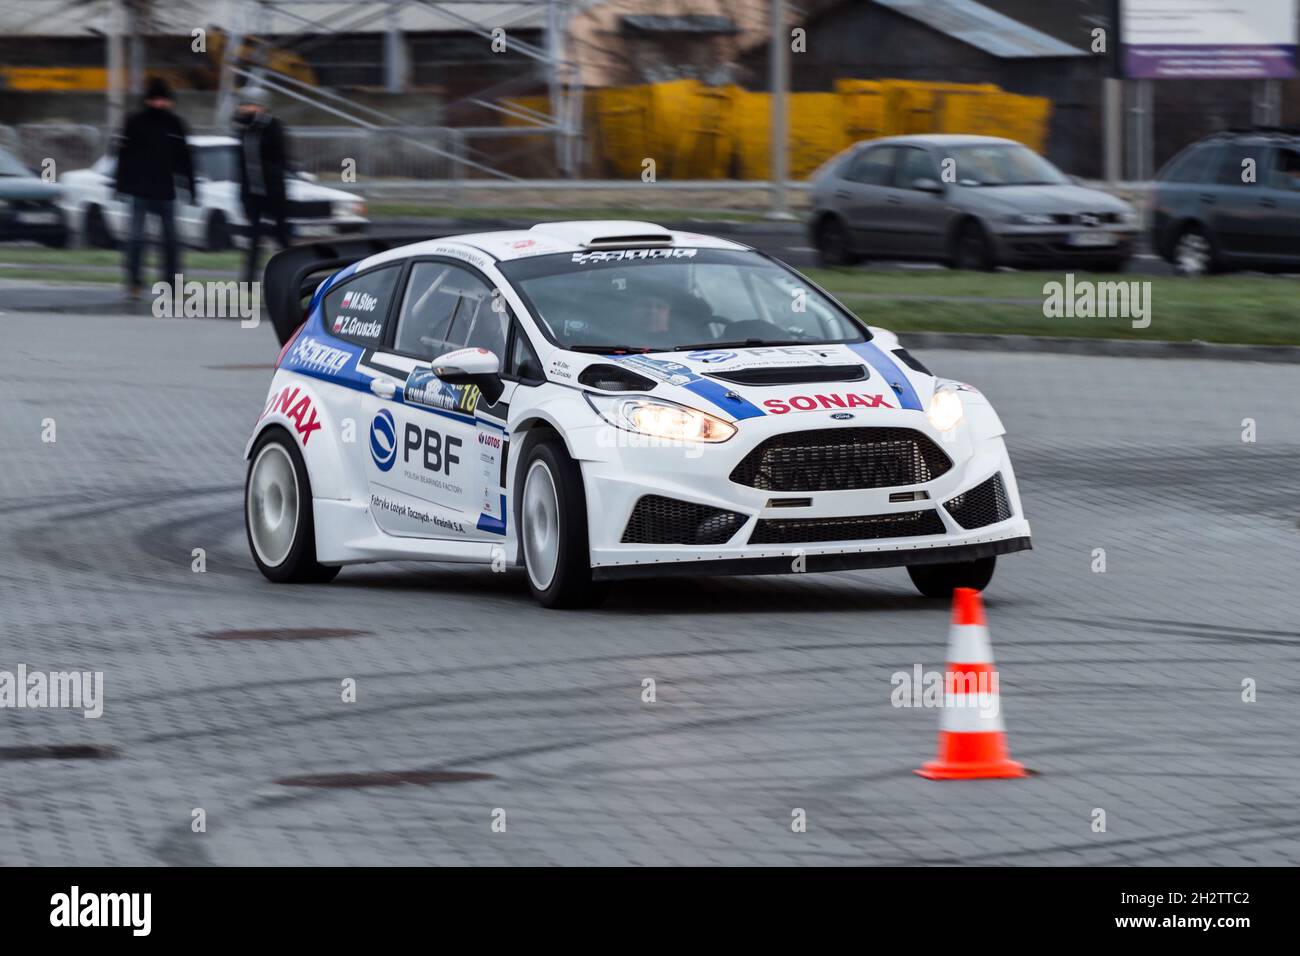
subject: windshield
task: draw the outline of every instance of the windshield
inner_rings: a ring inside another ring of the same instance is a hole
[[[562,347],[580,352],[664,351],[725,346],[734,347],[864,341],[868,337],[863,326],[794,273],[753,252],[680,248],[625,250],[542,256],[503,264],[501,268],[519,290],[549,337]]]
[[[1048,161],[1024,146],[1013,144],[981,144],[956,147],[950,151],[955,163],[955,170],[958,184],[965,186],[1049,185],[1069,184],[1070,180]]]
[[[5,177],[29,177],[33,175],[25,166],[10,153],[0,149],[0,176]]]

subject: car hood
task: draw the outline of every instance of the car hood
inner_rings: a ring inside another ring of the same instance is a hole
[[[1132,208],[1127,202],[1102,191],[1072,184],[1047,185],[964,187],[964,191],[974,202],[985,203],[1011,212],[1051,214],[1093,212],[1125,212]]]
[[[36,177],[15,177],[0,177],[0,199],[10,200],[23,199],[53,200],[58,198],[60,194],[60,189],[58,185],[46,182]]]
[[[925,408],[934,389],[934,377],[908,368],[886,343],[873,340],[861,343],[743,348],[720,348],[640,354],[594,355],[564,352],[551,363],[551,376],[576,382],[589,365],[616,365],[658,383],[651,394],[737,420],[763,416],[812,414],[837,420],[890,418],[902,411],[916,411]]]

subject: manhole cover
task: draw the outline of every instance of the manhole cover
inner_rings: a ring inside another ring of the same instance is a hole
[[[342,773],[297,776],[278,779],[274,783],[285,786],[325,788],[355,788],[408,785],[425,785],[467,782],[496,779],[495,775],[490,773],[437,770],[409,770]]]
[[[107,745],[81,744],[65,744],[61,745],[39,745],[0,747],[0,760],[69,759],[109,759],[116,756],[114,749]]]
[[[261,640],[265,641],[288,640],[308,640],[355,637],[369,635],[368,631],[344,628],[277,628],[277,629],[221,630],[206,632],[198,635],[203,638],[217,640]]]

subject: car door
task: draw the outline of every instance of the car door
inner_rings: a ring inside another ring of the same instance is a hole
[[[1233,256],[1250,258],[1266,256],[1271,245],[1267,226],[1268,210],[1261,202],[1269,191],[1270,169],[1272,161],[1272,147],[1254,143],[1231,143],[1223,148],[1215,184],[1202,192],[1199,199],[1209,210],[1209,221],[1221,251]],[[1253,180],[1244,175],[1248,169],[1253,169]]]
[[[834,195],[848,222],[855,250],[870,257],[892,252],[889,241],[890,225],[887,200],[896,192],[893,188],[894,164],[898,148],[891,145],[866,146],[854,156],[844,169],[844,175],[836,187]]]
[[[1255,201],[1262,211],[1267,254],[1272,259],[1294,261],[1300,258],[1300,149],[1279,147],[1274,150],[1265,191]]]
[[[435,359],[448,352],[465,347],[486,348],[502,359],[506,352],[510,314],[481,273],[455,260],[432,258],[412,261],[408,267],[394,325],[384,346],[366,359],[367,368],[377,373],[371,394],[362,398],[368,435],[363,454],[373,517],[382,530],[394,535],[471,541],[489,539],[504,532],[504,510],[497,459],[504,451],[504,421],[478,408],[485,403],[477,386],[443,383],[434,372]]]
[[[900,147],[895,166],[894,187],[886,197],[884,216],[888,234],[893,236],[892,245],[904,258],[936,259],[945,257],[949,253],[947,235],[955,211],[947,201],[934,159],[925,148],[913,146]],[[938,192],[919,189],[914,185],[921,180],[926,180],[938,187]]]

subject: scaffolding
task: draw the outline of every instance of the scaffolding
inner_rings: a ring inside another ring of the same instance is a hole
[[[254,82],[273,92],[315,108],[360,129],[384,130],[414,147],[449,160],[457,169],[503,180],[518,178],[494,166],[490,157],[478,158],[400,133],[404,124],[398,117],[321,86],[315,86],[275,69],[263,54],[245,62],[240,53],[248,38],[273,34],[272,23],[292,22],[298,34],[328,36],[356,32],[382,20],[385,89],[395,93],[403,91],[410,68],[403,37],[402,14],[410,8],[432,13],[449,29],[481,36],[486,43],[505,43],[511,52],[523,55],[532,68],[459,100],[518,121],[512,125],[455,127],[461,137],[548,136],[553,139],[556,165],[563,177],[574,178],[579,171],[583,116],[580,71],[572,54],[569,33],[573,16],[594,0],[377,0],[348,4],[323,3],[318,0],[225,0],[220,8],[204,7],[203,17],[227,33],[212,121],[217,128],[228,124],[239,86]],[[120,120],[126,90],[138,88],[140,39],[165,7],[146,0],[104,0],[106,6],[109,125],[113,129]],[[496,94],[522,83],[535,83],[546,88],[550,113],[496,101]],[[520,26],[542,34],[542,42],[536,44],[509,33]]]

